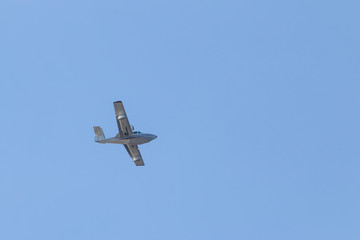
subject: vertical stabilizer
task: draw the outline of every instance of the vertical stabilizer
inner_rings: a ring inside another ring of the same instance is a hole
[[[101,127],[99,126],[94,126],[93,129],[94,127],[95,136],[95,140],[96,142],[100,141],[105,140],[105,136],[103,131]]]

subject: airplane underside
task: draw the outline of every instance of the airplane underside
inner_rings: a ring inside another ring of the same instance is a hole
[[[105,139],[97,142],[102,143],[107,143],[132,145],[140,145],[148,142],[154,139],[146,136],[138,136],[136,137],[118,138],[113,138]]]
[[[140,152],[138,146],[139,145],[149,142],[157,138],[157,136],[153,134],[143,133],[139,131],[132,131],[135,129],[130,124],[126,115],[124,107],[121,101],[116,101],[118,102],[114,102],[114,106],[115,114],[119,132],[115,137],[111,138],[105,138],[104,132],[100,126],[94,126],[95,138],[95,142],[104,144],[106,143],[119,144],[123,144],[128,153],[132,159],[136,166],[143,166],[145,165]]]

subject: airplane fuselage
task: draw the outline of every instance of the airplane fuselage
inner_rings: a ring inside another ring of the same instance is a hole
[[[136,145],[140,145],[151,141],[157,138],[157,136],[152,134],[148,134],[143,133],[139,134],[134,134],[126,136],[120,137],[118,137],[108,138],[97,142],[100,143],[108,143],[119,144]]]

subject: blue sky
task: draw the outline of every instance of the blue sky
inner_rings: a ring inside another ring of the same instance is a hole
[[[360,162],[359,66],[360,46],[358,1],[75,1],[14,1],[0,2],[0,105],[1,109],[0,168],[0,239],[211,239],[329,239],[360,239]],[[140,147],[146,167],[135,167],[122,145],[102,145],[94,143],[92,126],[101,125],[107,136],[115,136],[117,130],[112,101],[123,100],[130,121],[137,130],[157,134],[157,140]]]

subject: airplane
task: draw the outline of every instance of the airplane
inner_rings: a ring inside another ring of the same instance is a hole
[[[113,103],[115,111],[116,119],[119,131],[119,132],[115,137],[111,138],[105,138],[104,132],[100,126],[94,126],[95,138],[95,142],[105,144],[105,143],[122,144],[124,145],[128,153],[134,162],[136,166],[144,166],[144,162],[141,155],[139,150],[138,145],[146,143],[151,141],[157,138],[157,136],[153,134],[149,134],[143,133],[139,131],[134,131],[134,127],[130,125],[123,105],[122,101],[117,101]]]

